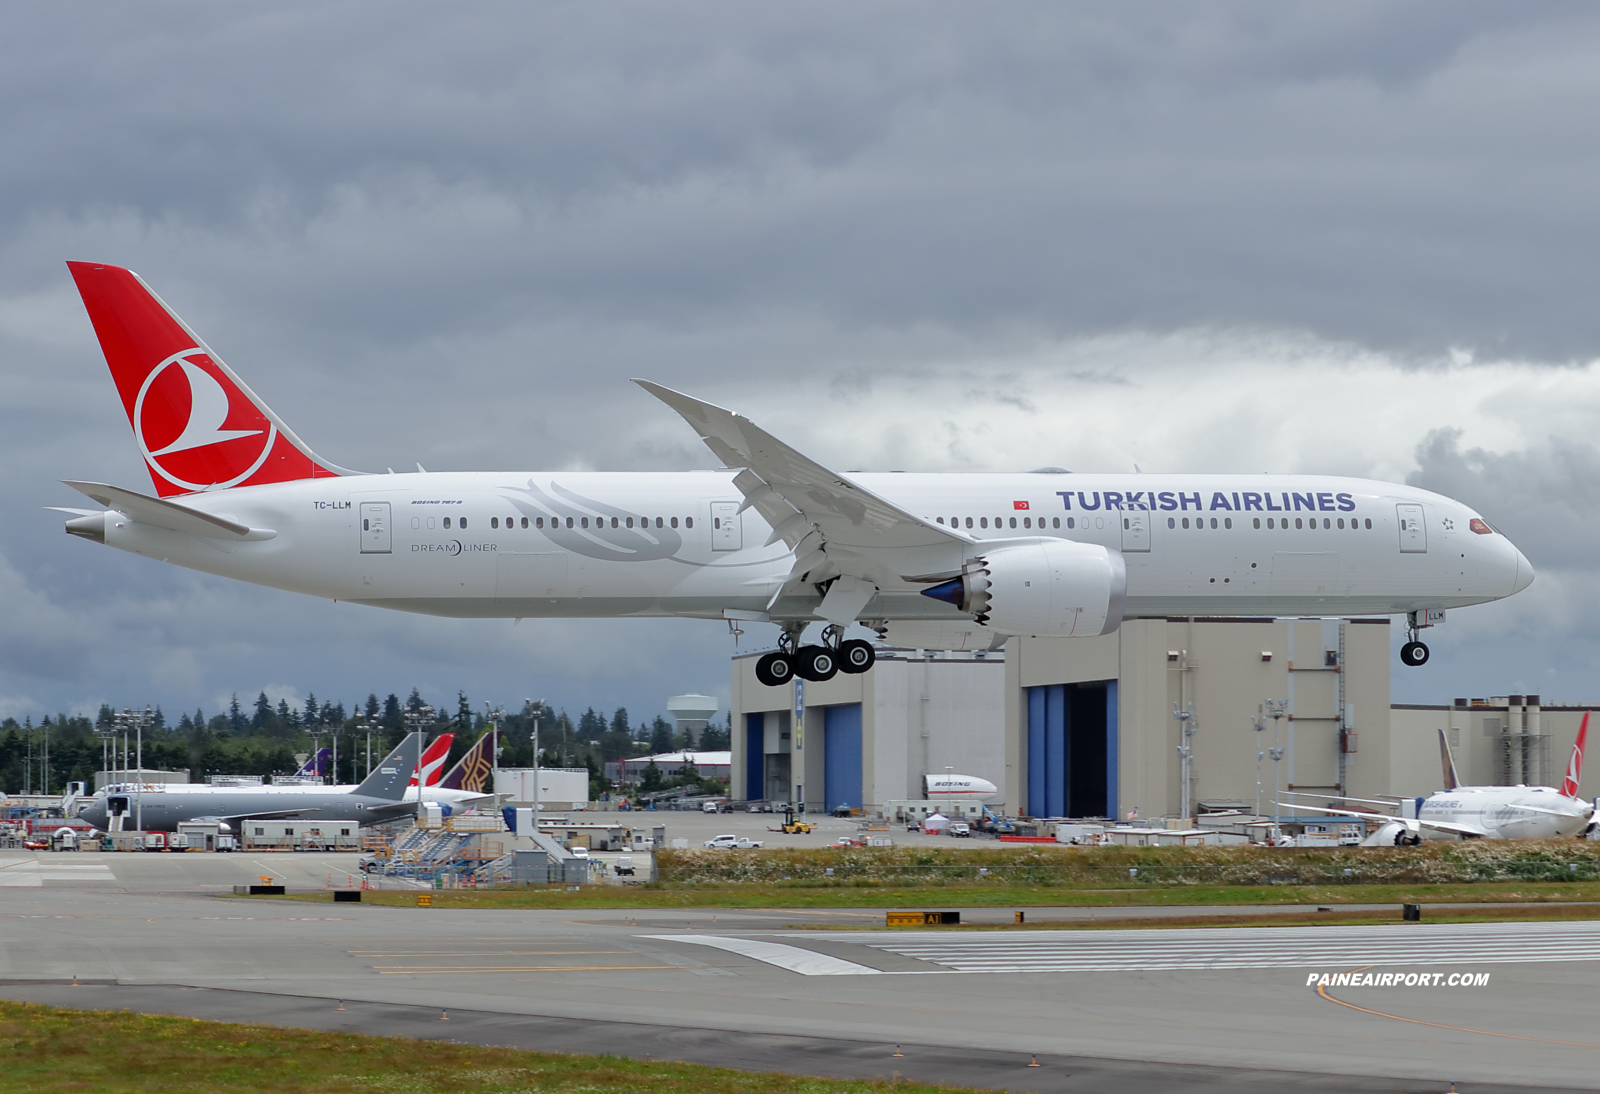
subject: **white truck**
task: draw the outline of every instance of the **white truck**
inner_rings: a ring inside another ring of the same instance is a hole
[[[708,849],[759,849],[764,847],[763,841],[753,840],[732,834],[723,834],[704,842],[704,847]]]

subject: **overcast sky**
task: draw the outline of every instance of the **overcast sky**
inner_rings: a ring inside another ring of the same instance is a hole
[[[1397,702],[1533,690],[1551,701],[1599,700],[1600,384],[1600,10],[1591,5],[1453,3],[1133,5],[363,4],[13,6],[0,16],[0,455],[0,716],[149,703],[215,712],[230,693],[354,700],[373,690],[518,703],[527,696],[653,715],[678,691],[727,695],[730,640],[721,624],[680,621],[456,622],[333,604],[181,571],[66,537],[45,504],[76,505],[62,477],[150,487],[64,259],[102,260],[135,268],[316,450],[349,467],[677,469],[714,463],[681,421],[625,380],[643,375],[734,407],[834,468],[1131,470],[1354,473],[1410,481],[1475,504],[1522,546],[1540,577],[1517,599],[1451,614],[1424,669],[1395,668]]]

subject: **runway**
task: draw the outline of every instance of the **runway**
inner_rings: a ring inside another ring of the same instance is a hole
[[[469,911],[220,899],[180,880],[257,869],[224,856],[128,856],[75,864],[106,866],[113,879],[47,876],[0,892],[0,995],[83,1006],[125,1006],[201,1016],[439,1037],[577,1052],[614,1052],[839,1076],[906,1076],[1021,1091],[1293,1089],[1367,1091],[1482,1090],[1593,1089],[1600,1044],[1587,1019],[1600,951],[1600,926],[1584,923],[1085,931],[866,931],[872,912],[695,909],[690,911]],[[1366,967],[1396,973],[1488,972],[1489,983],[1472,987],[1314,987],[1307,976]],[[335,856],[278,856],[276,876],[335,873]],[[796,929],[831,922],[851,930]],[[1022,1070],[1035,1052],[1047,1066]]]

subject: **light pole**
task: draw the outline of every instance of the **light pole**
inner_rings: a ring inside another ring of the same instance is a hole
[[[1176,749],[1181,761],[1180,787],[1181,803],[1180,811],[1186,823],[1190,822],[1192,785],[1191,781],[1193,748],[1190,742],[1197,731],[1198,726],[1191,701],[1183,710],[1174,702],[1173,717],[1180,722],[1182,743]]]
[[[1272,832],[1275,839],[1278,835],[1278,815],[1281,779],[1281,768],[1280,763],[1285,754],[1284,748],[1280,746],[1280,727],[1282,719],[1288,715],[1288,700],[1267,699],[1264,704],[1266,715],[1272,719],[1274,727],[1274,745],[1267,751],[1274,762],[1274,820]]]
[[[534,830],[538,829],[538,813],[540,809],[540,779],[539,730],[545,706],[544,700],[535,701],[530,698],[525,698],[524,714],[531,719],[532,727],[530,736],[532,753],[532,765],[534,782],[532,798],[530,803]]]
[[[492,708],[486,699],[484,703],[486,713],[485,717],[489,732],[493,734],[491,747],[493,760],[494,789],[496,810],[500,808],[502,797],[502,787],[499,780],[499,761],[500,755],[499,722],[504,720],[503,704],[500,708]]]
[[[354,718],[354,729],[357,734],[364,734],[366,741],[366,759],[367,775],[370,776],[371,761],[370,744],[371,729],[372,727],[367,715],[359,712]]]
[[[1261,746],[1262,736],[1266,727],[1266,719],[1262,708],[1258,706],[1258,715],[1251,722],[1252,729],[1257,732],[1256,783],[1255,806],[1254,814],[1257,818],[1261,816],[1261,768],[1265,753]]]
[[[402,715],[403,725],[407,734],[415,732],[425,732],[434,725],[435,711],[431,706],[425,704],[415,709],[406,709]],[[417,787],[417,818],[420,823],[423,791],[419,762],[413,773],[416,777]]]

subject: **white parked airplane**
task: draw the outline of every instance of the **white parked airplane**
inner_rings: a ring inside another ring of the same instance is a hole
[[[1461,786],[1443,729],[1438,730],[1445,788],[1419,801],[1414,818],[1354,810],[1285,803],[1286,807],[1328,814],[1359,816],[1380,826],[1365,841],[1371,845],[1418,843],[1424,838],[1540,839],[1581,835],[1595,819],[1596,803],[1578,797],[1589,715],[1585,712],[1561,787],[1557,788],[1541,786]],[[1344,797],[1335,800],[1394,806],[1394,802]]]
[[[954,799],[989,801],[999,793],[998,787],[990,781],[974,776],[958,774],[940,774],[923,776],[925,798],[929,800]]]
[[[1011,635],[1067,637],[1110,633],[1126,618],[1171,616],[1408,614],[1407,664],[1422,664],[1429,653],[1416,634],[1450,609],[1511,596],[1533,581],[1533,570],[1517,548],[1468,506],[1425,490],[1371,480],[1310,476],[1072,474],[1055,467],[1017,474],[837,474],[735,414],[643,380],[640,385],[682,415],[728,469],[702,472],[477,472],[368,475],[345,470],[316,455],[134,274],[118,267],[69,262],[154,484],[156,496],[93,482],[68,482],[104,509],[66,509],[70,534],[185,567],[280,589],[399,610],[455,617],[597,617],[670,616],[774,622],[782,628],[778,650],[761,659],[757,674],[768,685],[867,670],[875,659],[871,643],[842,637],[859,620],[894,644],[935,649],[994,648]],[[820,643],[799,645],[806,625],[824,621]]]

